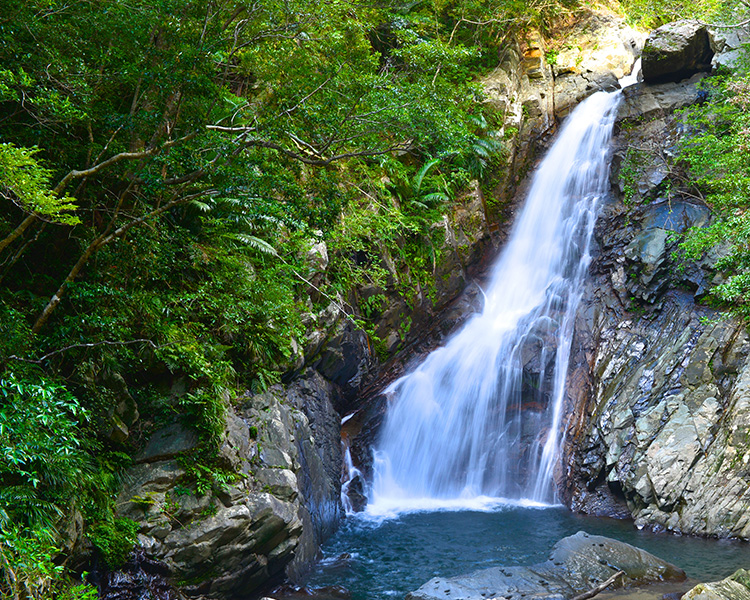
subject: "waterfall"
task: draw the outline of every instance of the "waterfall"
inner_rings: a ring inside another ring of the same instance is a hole
[[[390,404],[374,454],[374,475],[369,506],[409,507],[424,501],[448,504],[496,498],[547,503],[555,501],[553,474],[559,456],[562,409],[575,314],[590,261],[589,246],[600,201],[607,192],[609,168],[609,142],[621,94],[600,92],[587,99],[571,113],[532,180],[530,191],[505,247],[494,266],[482,313],[474,316],[447,344],[431,353],[420,366],[387,388]]]

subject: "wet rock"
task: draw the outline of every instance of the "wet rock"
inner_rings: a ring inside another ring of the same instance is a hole
[[[339,386],[346,395],[353,396],[358,392],[368,371],[370,363],[370,351],[366,334],[352,325],[349,321],[341,321],[337,331],[329,340],[319,358],[312,366],[328,380]]]
[[[357,475],[348,481],[344,491],[349,500],[352,512],[360,512],[364,511],[368,501],[366,494],[365,483],[363,478],[361,475]]]
[[[181,600],[185,598],[173,588],[169,581],[169,573],[162,563],[147,558],[143,550],[136,550],[126,564],[120,569],[105,574],[99,583],[100,593],[98,597],[102,600],[134,600],[147,597],[153,600]],[[149,595],[144,597],[144,592]]]
[[[661,83],[669,81],[679,81],[697,73],[710,70],[712,58],[714,54],[706,25],[693,21],[682,20],[666,24],[653,31],[649,36],[644,47],[642,57],[642,68],[644,79],[647,83]]]
[[[519,600],[523,598],[570,598],[586,591],[605,581],[621,569],[626,574],[614,583],[612,587],[669,580],[683,580],[686,576],[682,570],[642,550],[624,543],[601,536],[592,536],[583,531],[562,540],[555,545],[547,562],[527,567],[497,567],[451,578],[434,578],[407,596],[407,600],[483,600],[494,597],[501,597],[507,600]]]
[[[270,592],[267,597],[273,600],[350,600],[351,594],[347,589],[342,586],[308,587],[289,585],[284,585],[276,588]]]
[[[343,461],[340,434],[340,416],[334,405],[338,403],[340,394],[335,387],[318,373],[311,369],[305,372],[302,377],[291,384],[287,391],[287,399],[307,418],[296,420],[295,436],[297,441],[299,468],[296,473],[297,481],[303,502],[300,512],[303,520],[303,531],[293,561],[287,568],[288,575],[295,580],[300,579],[318,555],[320,545],[334,533],[342,516],[340,472]]]
[[[750,600],[750,571],[744,569],[740,569],[730,576],[720,581],[707,583],[702,583],[696,586],[682,596],[682,600]]]
[[[558,118],[566,116],[583,100],[596,92],[601,91],[612,92],[620,88],[617,78],[610,72],[599,73],[594,71],[585,71],[577,73],[566,73],[559,76],[555,79],[555,113]]]

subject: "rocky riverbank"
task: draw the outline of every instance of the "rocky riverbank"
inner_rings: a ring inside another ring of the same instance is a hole
[[[677,567],[633,546],[605,537],[580,532],[575,535],[560,540],[554,547],[547,562],[527,567],[497,567],[447,579],[434,578],[407,596],[407,600],[484,600],[488,598],[502,597],[508,600],[520,600],[524,598],[550,599],[572,598],[589,591],[608,581],[611,588],[640,585],[664,581],[681,581],[686,578],[685,573]]]

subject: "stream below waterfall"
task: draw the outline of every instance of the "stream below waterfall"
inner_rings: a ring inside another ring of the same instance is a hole
[[[432,578],[438,576],[449,577],[495,566],[528,565],[546,560],[553,545],[562,538],[581,530],[614,538],[642,548],[683,568],[691,579],[708,581],[720,579],[750,565],[750,544],[729,540],[714,540],[637,530],[631,522],[577,515],[560,506],[538,508],[506,504],[485,510],[423,511],[402,514],[396,518],[378,519],[364,515],[347,517],[338,533],[323,547],[323,558],[305,585],[311,587],[342,586],[351,592],[351,600],[387,600],[400,599]]]

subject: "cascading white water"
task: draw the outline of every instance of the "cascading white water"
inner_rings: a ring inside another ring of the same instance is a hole
[[[374,474],[369,509],[377,511],[379,505],[405,508],[422,500],[454,501],[488,498],[527,499],[540,503],[554,501],[552,474],[558,458],[562,404],[575,313],[590,260],[589,247],[599,203],[607,188],[609,167],[608,149],[620,94],[597,93],[586,100],[568,117],[558,137],[535,174],[526,203],[493,270],[482,313],[474,316],[445,346],[433,351],[417,369],[392,384],[386,391],[393,395],[375,452]]]

